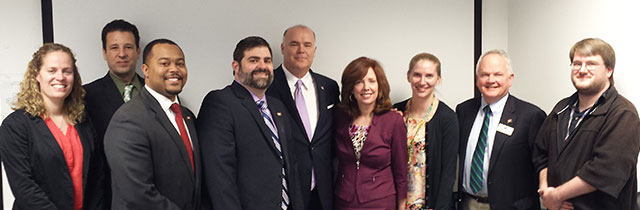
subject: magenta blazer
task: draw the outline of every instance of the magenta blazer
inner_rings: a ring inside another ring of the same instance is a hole
[[[336,110],[334,119],[336,152],[338,163],[338,175],[334,189],[336,196],[346,201],[351,201],[356,198],[363,203],[396,194],[396,200],[406,198],[407,192],[407,164],[408,158],[406,134],[406,126],[401,115],[391,111],[378,115],[374,115],[368,135],[361,150],[360,167],[356,170],[356,158],[348,129],[353,120],[344,111]]]

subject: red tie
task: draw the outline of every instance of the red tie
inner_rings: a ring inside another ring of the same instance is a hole
[[[170,108],[175,114],[175,120],[178,126],[183,142],[185,145],[188,154],[191,161],[192,169],[193,170],[194,168],[193,153],[191,145],[187,131],[183,122],[183,118],[181,110],[180,105],[176,103],[173,103],[170,107]]]

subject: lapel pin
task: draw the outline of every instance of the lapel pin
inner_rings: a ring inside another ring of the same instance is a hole
[[[282,116],[282,113],[281,112],[277,112],[276,114],[278,117]]]
[[[507,122],[508,123],[512,123],[513,120],[512,119],[508,119]]]
[[[319,87],[322,89],[320,90],[324,90],[324,86]]]

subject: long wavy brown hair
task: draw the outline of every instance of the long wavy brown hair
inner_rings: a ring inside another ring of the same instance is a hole
[[[20,84],[20,90],[17,96],[17,100],[13,105],[13,110],[23,109],[28,113],[34,116],[48,116],[40,90],[40,85],[36,78],[40,71],[43,64],[44,59],[49,53],[54,52],[61,51],[68,54],[71,58],[73,63],[73,67],[74,83],[70,94],[65,98],[63,108],[67,114],[67,118],[74,124],[84,121],[85,109],[84,99],[85,91],[82,87],[82,82],[76,64],[76,59],[70,49],[62,44],[52,43],[46,43],[33,54],[32,59],[29,63],[22,82]]]

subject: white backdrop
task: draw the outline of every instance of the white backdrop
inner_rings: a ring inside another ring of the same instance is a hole
[[[122,18],[136,25],[141,33],[141,48],[151,40],[164,37],[176,41],[185,52],[189,74],[187,85],[180,95],[183,102],[196,113],[205,94],[211,90],[222,88],[232,82],[232,52],[237,42],[243,38],[252,35],[262,36],[270,43],[273,50],[275,67],[281,63],[280,45],[283,31],[288,27],[297,24],[306,24],[316,32],[318,50],[312,69],[339,82],[344,67],[352,60],[360,56],[369,56],[382,63],[392,87],[392,101],[397,102],[410,96],[410,89],[406,79],[406,70],[411,57],[420,52],[431,52],[440,58],[443,64],[443,82],[438,92],[442,100],[452,106],[473,95],[471,72],[473,64],[473,1],[444,1],[440,0],[382,1],[357,0],[349,1],[234,1],[230,0],[212,1],[128,1],[121,0],[107,1],[89,1],[71,0],[54,2],[54,41],[67,45],[76,52],[83,82],[87,83],[105,75],[108,69],[101,53],[100,33],[103,26],[113,19]]]

